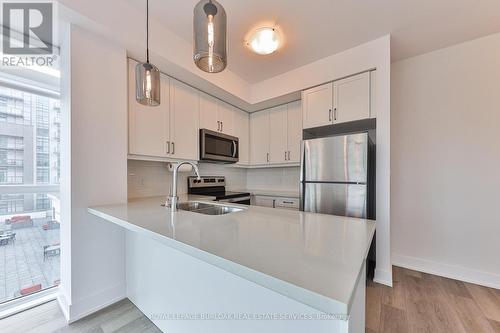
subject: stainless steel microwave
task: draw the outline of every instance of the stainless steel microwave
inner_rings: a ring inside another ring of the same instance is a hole
[[[236,163],[239,159],[239,138],[207,129],[200,129],[200,160],[223,163]]]

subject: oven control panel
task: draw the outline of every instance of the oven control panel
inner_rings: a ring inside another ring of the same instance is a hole
[[[188,186],[189,188],[210,187],[217,187],[224,186],[226,185],[224,176],[203,176],[199,179],[196,178],[198,177],[191,176],[189,177],[188,178]]]

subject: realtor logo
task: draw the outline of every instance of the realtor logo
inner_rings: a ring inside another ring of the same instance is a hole
[[[53,4],[50,2],[3,2],[2,7],[3,47],[3,53],[13,55],[52,54],[53,50],[53,34],[54,30],[53,21]]]

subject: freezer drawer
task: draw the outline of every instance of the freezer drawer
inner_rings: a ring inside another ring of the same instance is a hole
[[[366,183],[368,167],[367,165],[368,157],[368,133],[355,134],[307,140],[303,141],[301,171],[301,181],[320,182]]]
[[[304,211],[309,212],[361,218],[366,218],[367,214],[367,185],[347,184],[317,183],[304,183],[302,187],[301,199]]]

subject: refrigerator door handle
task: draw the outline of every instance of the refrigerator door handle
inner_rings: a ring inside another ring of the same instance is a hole
[[[305,157],[304,159],[305,152],[305,141],[301,139],[300,152],[300,172],[299,193],[299,209],[300,211],[304,211],[304,198],[305,200],[304,191],[304,184],[303,182],[305,178]]]
[[[302,182],[303,182],[305,178],[305,173],[304,175],[305,169],[305,161],[304,157],[305,149],[304,145],[305,141],[303,140],[301,140],[300,151],[300,177],[299,181]]]

